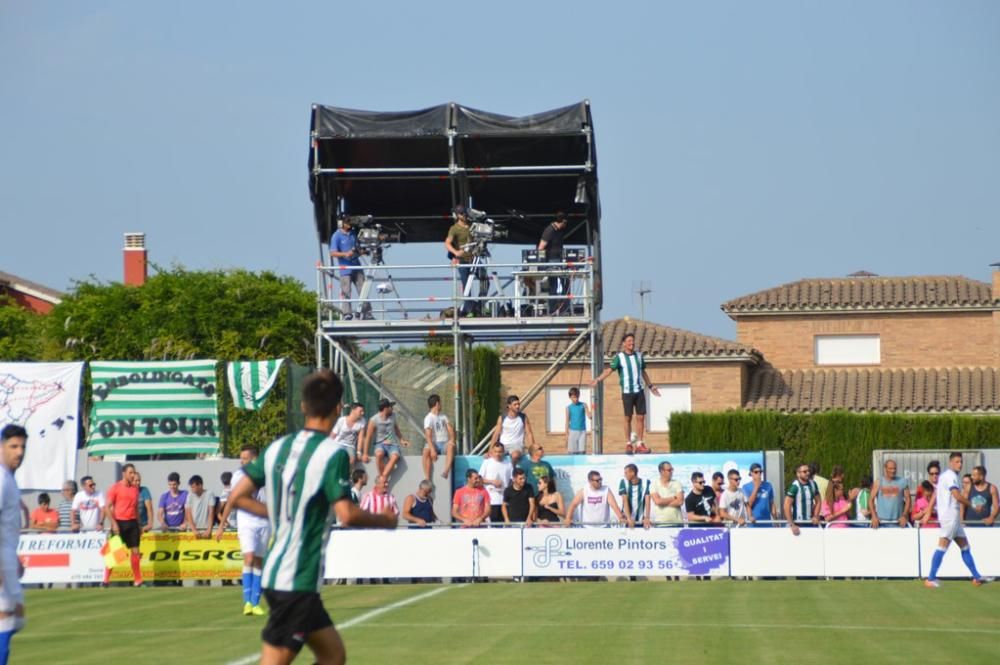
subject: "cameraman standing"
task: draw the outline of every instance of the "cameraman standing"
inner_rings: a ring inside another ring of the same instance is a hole
[[[470,244],[471,240],[470,227],[467,217],[467,212],[464,205],[458,204],[453,209],[453,216],[455,223],[450,227],[444,244],[452,264],[458,267],[458,274],[460,282],[459,293],[463,296],[470,277],[471,271],[470,265],[471,259],[469,254],[464,248]],[[477,303],[469,300],[464,300],[461,305],[460,316],[467,316],[476,310]]]
[[[556,213],[554,221],[546,227],[536,248],[540,251],[544,251],[546,263],[561,262],[564,242],[564,233],[568,223],[566,214],[560,211]],[[550,315],[558,315],[568,310],[568,304],[565,298],[566,286],[569,282],[563,277],[551,275],[548,279],[548,294],[550,298],[547,302],[547,310]],[[560,268],[550,268],[550,270],[559,270]],[[556,296],[563,296],[556,301]]]
[[[365,280],[364,272],[361,267],[360,254],[357,248],[357,233],[352,228],[350,217],[344,217],[339,220],[341,226],[332,236],[330,242],[330,256],[335,259],[339,268],[338,272],[341,292],[343,320],[351,320],[353,316],[350,300],[352,282],[360,296]],[[370,303],[364,302],[361,306],[361,316],[365,319],[372,319]]]

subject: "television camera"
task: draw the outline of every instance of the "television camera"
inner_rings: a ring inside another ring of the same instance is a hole
[[[508,229],[503,223],[495,222],[486,212],[470,208],[468,211],[469,229],[471,242],[463,246],[463,250],[474,256],[489,256],[488,243],[498,239],[506,238],[508,234]],[[511,211],[512,218],[517,215],[516,211]]]
[[[352,224],[357,224],[358,228],[357,237],[357,254],[362,255],[369,255],[373,264],[383,264],[383,251],[392,243],[401,241],[401,231],[387,231],[381,224],[374,222],[374,218],[370,215],[348,218]]]

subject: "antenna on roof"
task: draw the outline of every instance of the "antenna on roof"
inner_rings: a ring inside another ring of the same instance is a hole
[[[645,322],[645,303],[647,295],[651,296],[653,292],[650,281],[645,281],[633,282],[632,288],[634,296],[633,301],[635,300],[635,296],[637,296],[639,300],[640,310],[640,320]]]

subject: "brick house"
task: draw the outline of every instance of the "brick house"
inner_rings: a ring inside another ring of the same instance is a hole
[[[738,342],[760,350],[766,361],[751,376],[744,404],[745,409],[773,409],[789,412],[806,412],[836,409],[912,413],[1000,413],[1000,271],[995,271],[991,284],[959,276],[881,277],[864,273],[836,279],[804,279],[730,300],[721,309],[736,322]]]
[[[669,450],[668,421],[671,411],[717,411],[740,408],[743,402],[750,371],[762,361],[761,355],[751,347],[738,343],[652,323],[619,319],[602,324],[606,364],[618,352],[625,334],[630,331],[636,335],[636,348],[645,355],[650,378],[661,391],[661,397],[649,395],[646,442],[656,452]],[[551,453],[565,452],[565,406],[568,402],[568,388],[575,386],[580,388],[582,401],[590,402],[590,365],[587,349],[583,348],[569,359],[525,410],[532,424],[536,438]],[[502,383],[507,394],[525,395],[554,360],[566,349],[568,341],[549,341],[528,342],[505,347],[501,352]],[[625,446],[620,390],[615,374],[603,383],[605,396],[603,448],[605,453],[622,453]]]
[[[606,364],[617,351],[626,332],[636,333],[636,348],[646,355],[651,380],[662,390],[662,398],[650,397],[646,439],[655,452],[669,450],[668,417],[674,411],[775,410],[792,414],[844,409],[859,412],[1000,414],[1000,270],[993,272],[992,284],[960,276],[881,277],[866,272],[834,279],[804,279],[730,300],[720,307],[736,323],[737,341],[725,340],[645,322],[612,321],[603,325]],[[583,349],[566,363],[526,409],[538,440],[557,453],[565,450],[564,411],[569,386],[580,386],[584,401],[589,401],[590,368]],[[567,341],[537,341],[506,347],[501,352],[502,382],[508,394],[525,394],[566,347]],[[623,418],[617,381],[613,375],[605,381],[604,452],[624,452]]]
[[[9,273],[0,272],[0,296],[7,296],[16,304],[37,314],[46,314],[56,305],[60,303],[63,294],[57,291]]]

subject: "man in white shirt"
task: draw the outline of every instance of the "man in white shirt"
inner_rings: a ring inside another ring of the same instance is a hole
[[[365,449],[365,427],[367,423],[364,417],[364,407],[359,401],[350,405],[347,415],[339,417],[331,433],[331,437],[337,445],[347,451],[350,461],[350,466],[354,466],[358,458],[363,456]]]
[[[683,488],[679,481],[673,480],[672,476],[673,470],[672,464],[668,461],[663,461],[658,465],[659,477],[652,482],[650,489],[651,517],[652,522],[659,524],[683,524],[684,519],[682,509],[684,505],[684,497]]]
[[[741,476],[738,470],[732,468],[727,475],[728,485],[722,494],[718,504],[721,518],[725,521],[738,526],[743,526],[749,521],[748,506],[746,497],[740,485]]]
[[[495,442],[490,449],[490,457],[484,460],[479,470],[479,474],[490,497],[491,508],[490,513],[490,523],[495,524],[502,524],[504,520],[502,511],[503,491],[510,484],[512,477],[512,466],[510,462],[504,459],[505,450],[503,445]]]
[[[952,540],[960,547],[962,560],[972,575],[972,583],[978,587],[991,580],[980,575],[974,562],[966,535],[960,519],[960,505],[971,506],[970,500],[962,493],[962,487],[959,478],[963,461],[961,452],[952,452],[949,457],[948,469],[939,476],[937,490],[935,494],[940,525],[938,546],[932,557],[930,572],[924,586],[931,588],[938,588],[937,573]]]
[[[72,506],[72,527],[74,531],[99,531],[104,529],[104,514],[105,500],[103,494],[96,489],[96,484],[92,476],[84,476],[81,480],[82,489],[75,495]]]
[[[581,514],[580,523],[587,526],[607,526],[611,520],[609,510],[613,510],[619,522],[623,523],[627,522],[627,518],[618,506],[615,496],[610,488],[602,484],[602,477],[598,471],[593,470],[588,473],[588,486],[579,490],[566,511],[565,526],[571,526],[575,509],[581,505]]]
[[[442,413],[441,399],[439,395],[433,393],[428,399],[429,412],[425,417],[423,426],[426,442],[422,455],[425,479],[431,481],[433,466],[441,453],[446,453],[446,460],[442,478],[447,479],[452,468],[455,452],[455,432],[446,415]]]

